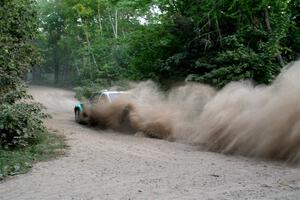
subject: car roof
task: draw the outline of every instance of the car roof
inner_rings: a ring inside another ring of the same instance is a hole
[[[102,93],[107,94],[121,93],[129,93],[125,91],[114,91],[102,90],[100,91],[91,93],[94,94],[104,94]]]
[[[124,93],[128,93],[124,91],[102,91],[99,93],[109,94],[107,95],[111,94],[115,94]]]

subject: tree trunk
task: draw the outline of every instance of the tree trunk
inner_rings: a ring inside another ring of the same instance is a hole
[[[111,13],[109,13],[109,17],[112,28],[114,37],[115,37],[116,33],[114,24],[113,19],[111,15]]]
[[[54,54],[54,83],[57,84],[58,84],[59,80],[59,64],[58,57],[57,48],[58,50],[57,45],[55,45],[54,49],[53,47],[54,52],[53,56]]]
[[[39,66],[34,66],[32,69],[32,73],[31,71],[32,75],[32,80],[33,82],[37,82],[41,81],[42,77],[41,76],[41,67]]]
[[[80,74],[81,76],[80,69],[77,62],[74,63],[76,69],[77,75],[78,76],[80,76]]]
[[[98,2],[98,21],[100,33],[100,35],[101,37],[103,33],[102,22],[100,12],[100,7]]]
[[[269,13],[267,9],[265,9],[264,13],[266,26],[269,33],[272,34],[273,31],[271,26],[269,17]],[[279,63],[281,67],[284,67],[285,66],[282,56],[280,52],[278,52],[277,56],[276,56]]]
[[[118,11],[117,9],[115,10],[114,19],[111,14],[112,13],[109,13],[109,17],[113,32],[115,38],[118,38]]]
[[[116,35],[115,33],[115,38],[118,38],[118,11],[116,8],[115,13],[115,29]]]
[[[219,24],[217,16],[215,16],[215,21],[217,30],[219,37],[220,46],[222,46],[222,42],[223,38],[222,40],[222,35]]]
[[[98,67],[94,54],[92,50],[91,44],[89,38],[89,36],[87,31],[84,27],[84,23],[83,25],[82,19],[79,13],[78,15],[81,20],[80,21],[80,22],[83,28],[84,34],[85,35],[88,46],[88,49],[89,53],[91,56],[93,60],[94,65],[97,67]],[[91,70],[92,72],[92,69]]]

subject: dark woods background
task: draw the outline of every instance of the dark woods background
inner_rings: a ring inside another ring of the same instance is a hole
[[[166,87],[174,82],[193,81],[207,83],[216,87],[221,87],[229,82],[246,79],[250,79],[259,84],[269,84],[279,72],[281,68],[289,62],[296,59],[300,44],[300,0],[221,0],[217,1],[205,0],[139,0],[135,1],[127,0],[27,0],[2,0],[0,4],[1,16],[0,48],[1,76],[1,99],[11,103],[25,95],[25,89],[21,87],[24,74],[29,71],[25,80],[33,83],[52,84],[64,86],[78,86],[77,91],[83,93],[117,84],[124,80],[142,80],[151,79]]]
[[[299,0],[220,0],[216,1],[206,0],[141,0],[137,1],[121,0],[52,0],[48,1],[38,0],[39,16],[39,36],[36,42],[42,53],[43,62],[35,67],[33,71],[33,81],[92,87],[106,87],[120,80],[138,80],[153,79],[163,85],[172,82],[188,80],[207,83],[220,88],[229,82],[245,79],[252,79],[257,83],[269,84],[285,64],[295,59],[300,46],[299,11]]]

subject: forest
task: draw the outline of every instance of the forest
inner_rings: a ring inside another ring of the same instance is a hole
[[[75,88],[79,97],[88,95],[93,91],[130,81],[153,80],[163,88],[168,88],[174,84],[184,82],[198,82],[221,88],[231,81],[250,80],[255,84],[270,84],[285,65],[297,59],[300,49],[300,0],[220,0],[216,1],[206,0],[50,0],[1,0],[0,5],[0,104],[0,146],[5,149],[28,146],[37,142],[39,132],[46,132],[43,121],[48,115],[43,113],[43,106],[30,101],[31,97],[27,94],[25,81],[29,83],[47,84]]]
[[[286,64],[296,59],[300,44],[300,33],[299,0],[221,0],[217,1],[205,0],[134,0],[39,0],[36,5],[38,10],[38,36],[35,40],[35,44],[40,50],[42,61],[33,68],[33,81],[84,87],[92,89],[105,88],[124,80],[137,81],[151,79],[166,87],[176,82],[193,81],[209,84],[219,88],[232,81],[249,79],[258,84],[269,84]]]

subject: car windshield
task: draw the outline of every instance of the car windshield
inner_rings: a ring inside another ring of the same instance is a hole
[[[112,101],[114,101],[122,94],[124,93],[110,93],[109,96],[111,100]]]
[[[109,96],[111,100],[111,101],[115,101],[117,99],[121,96],[123,96],[127,98],[132,100],[136,100],[137,98],[137,97],[127,92],[118,92],[116,93],[110,93]]]

